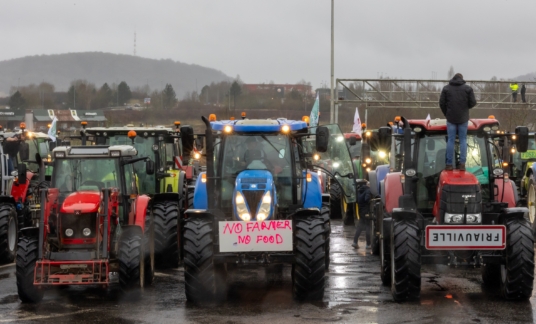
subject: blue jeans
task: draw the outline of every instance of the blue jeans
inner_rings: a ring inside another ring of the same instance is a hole
[[[447,121],[447,130],[448,138],[446,152],[446,165],[453,165],[454,155],[454,150],[456,134],[458,134],[460,145],[460,163],[465,165],[467,156],[467,134],[468,122],[461,124],[457,124],[451,123]]]

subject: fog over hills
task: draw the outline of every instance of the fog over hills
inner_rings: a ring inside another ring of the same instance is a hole
[[[178,62],[170,59],[156,60],[129,55],[125,55],[97,52],[85,52],[64,54],[31,56],[8,60],[0,62],[0,96],[8,95],[11,87],[33,84],[38,84],[43,81],[54,84],[56,91],[67,91],[72,81],[80,79],[93,83],[99,88],[106,82],[110,85],[124,81],[132,88],[148,84],[151,90],[163,90],[166,83],[171,83],[179,100],[188,92],[196,91],[200,92],[202,87],[213,82],[227,81],[231,78],[218,70],[197,65]]]

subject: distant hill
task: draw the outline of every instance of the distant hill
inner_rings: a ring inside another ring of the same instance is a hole
[[[534,73],[530,73],[516,77],[515,76],[514,80],[521,81],[536,81],[536,72],[532,72]]]
[[[106,82],[110,85],[124,81],[132,88],[148,84],[151,90],[163,90],[167,82],[173,86],[179,100],[188,92],[196,91],[196,80],[199,93],[202,87],[213,82],[227,81],[232,79],[217,69],[208,68],[193,64],[186,64],[168,59],[156,60],[129,55],[125,55],[97,52],[85,52],[83,53],[75,53],[52,55],[29,56],[0,62],[0,95],[4,96],[8,94],[11,87],[19,85],[39,84],[43,81],[51,83],[55,86],[56,91],[67,91],[72,81],[82,79],[95,84],[98,89]]]

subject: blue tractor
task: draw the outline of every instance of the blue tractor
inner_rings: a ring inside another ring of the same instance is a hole
[[[355,204],[355,190],[354,169],[342,133],[337,125],[310,127],[304,122],[281,119],[208,120],[203,117],[206,128],[206,151],[207,171],[202,173],[197,180],[194,196],[194,209],[187,210],[181,226],[179,241],[184,252],[185,288],[187,299],[194,302],[225,298],[227,271],[234,267],[247,266],[265,266],[267,279],[280,276],[284,264],[292,264],[292,289],[294,298],[298,300],[319,300],[323,298],[326,272],[329,266],[329,248],[330,224],[328,203],[322,204],[322,194],[318,168],[313,165],[316,160],[332,158],[331,168],[322,170],[340,181],[349,203]]]

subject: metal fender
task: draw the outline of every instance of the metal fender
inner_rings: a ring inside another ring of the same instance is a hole
[[[194,196],[194,209],[207,209],[208,207],[208,202],[207,193],[206,182],[202,182],[202,175],[206,173],[207,172],[201,172],[199,177],[197,178],[195,187]]]
[[[167,176],[162,179],[164,181],[160,181],[160,192],[163,193],[168,192],[172,192],[177,193],[178,191],[180,179],[180,170],[166,170],[166,173],[170,174],[172,176]],[[171,191],[167,190],[170,185],[171,187]]]
[[[322,205],[322,190],[320,180],[318,174],[315,172],[309,172],[311,175],[311,182],[304,181],[303,192],[304,197],[303,198],[304,203],[303,208],[316,208],[321,209]]]
[[[190,180],[191,179],[193,179],[194,174],[193,170],[193,166],[183,166],[182,169],[185,174],[186,178]]]
[[[377,196],[379,194],[378,187],[377,175],[375,170],[373,170],[368,172],[368,177],[370,184],[370,190],[373,197]]]
[[[376,168],[376,180],[378,184],[378,192],[380,195],[382,191],[380,190],[382,189],[380,183],[384,180],[386,176],[389,172],[390,170],[390,166],[388,165],[381,165]]]
[[[399,197],[403,195],[403,187],[400,178],[401,172],[394,172],[386,175],[384,181],[385,193],[382,192],[382,196],[385,196],[385,209],[387,213],[392,214],[394,208],[398,208],[399,202]]]
[[[509,179],[508,178],[505,182],[503,179],[495,179],[494,183],[498,188],[498,195],[495,197],[496,201],[508,203],[508,208],[511,208],[516,207],[517,202],[515,198],[516,196],[514,192],[515,189]]]
[[[136,225],[140,227],[143,233],[145,229],[144,230],[145,224],[145,220],[147,213],[148,206],[150,201],[150,197],[146,195],[139,195],[135,201],[135,212],[133,224],[132,222],[131,225]]]
[[[30,183],[31,180],[34,175],[33,172],[29,171],[27,173],[27,180],[25,184],[21,184],[17,182],[14,182],[12,187],[11,194],[16,201],[19,201],[19,197],[23,203],[26,201],[26,196]]]

